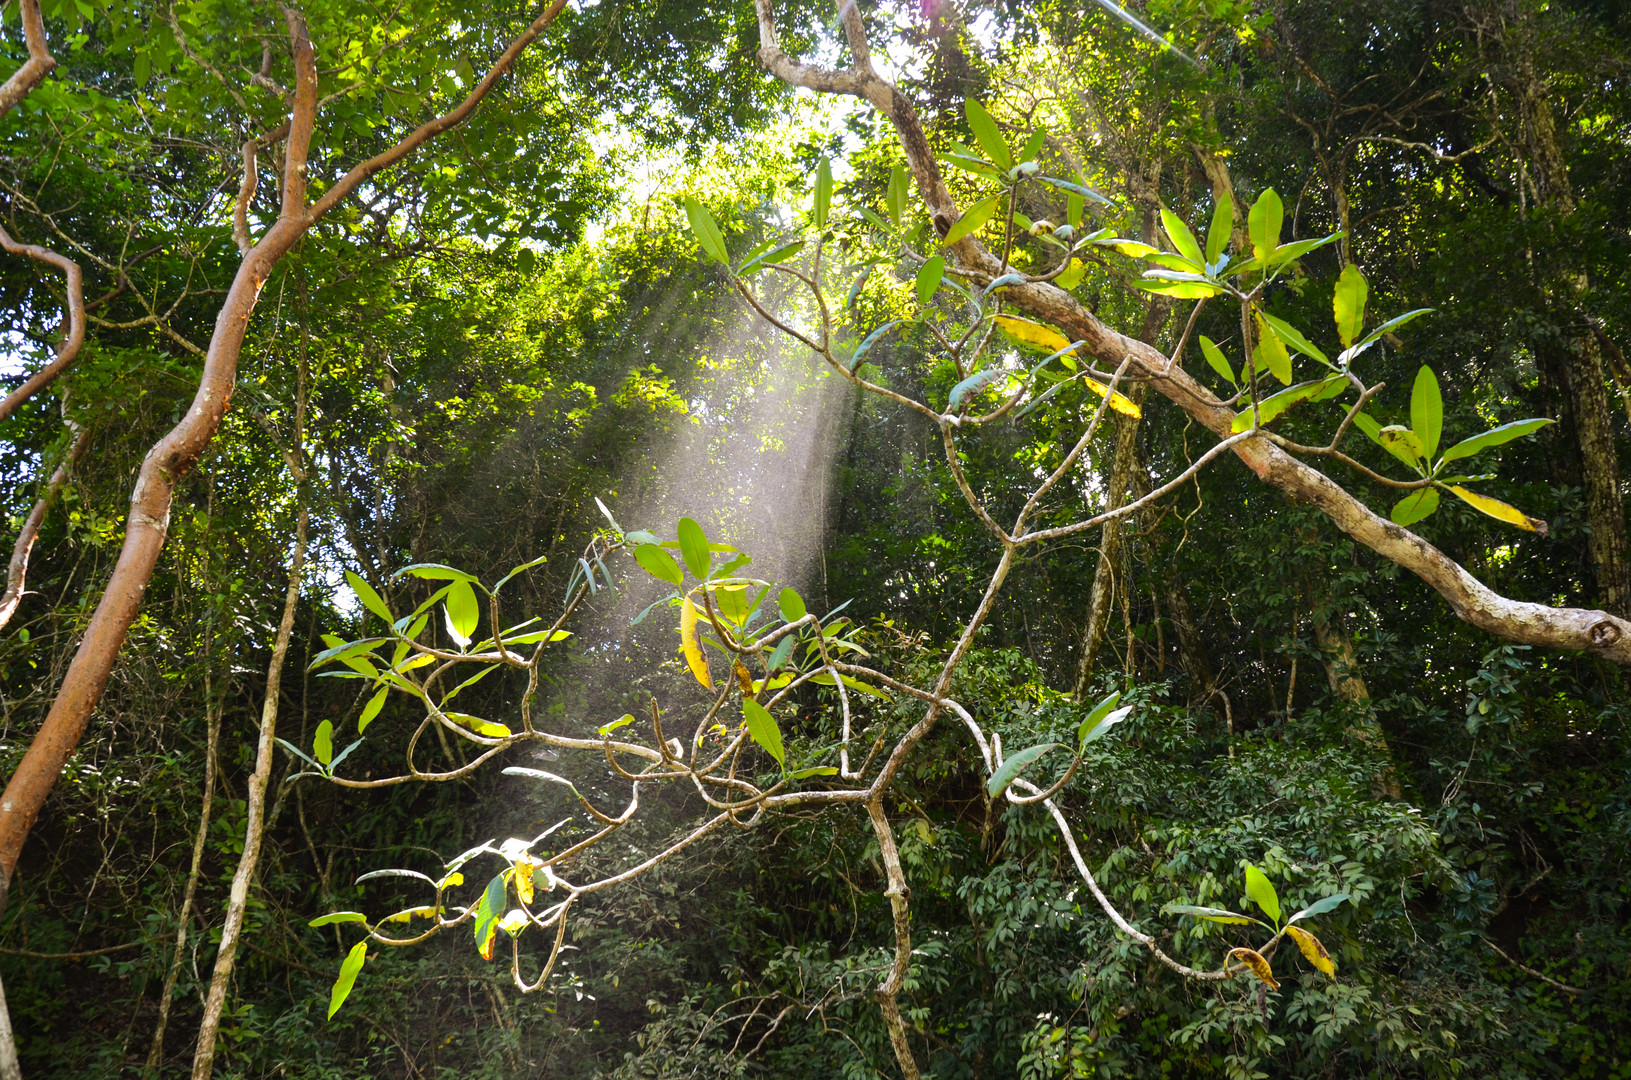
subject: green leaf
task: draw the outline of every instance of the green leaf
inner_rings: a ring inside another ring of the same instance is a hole
[[[814,186],[813,205],[813,218],[817,231],[825,229],[829,218],[833,184],[830,161],[824,157],[818,164]]]
[[[1266,265],[1278,247],[1283,221],[1283,203],[1272,187],[1263,191],[1250,210],[1248,220],[1249,234],[1253,244],[1255,257]]]
[[[1206,259],[1195,237],[1187,225],[1174,213],[1163,205],[1160,212],[1164,228],[1178,253],[1198,267],[1204,267],[1210,260]]]
[[[1207,266],[1215,264],[1228,248],[1233,225],[1233,198],[1225,198],[1217,201],[1208,232],[1205,254]]]
[[[1231,924],[1250,924],[1263,925],[1259,920],[1221,908],[1192,905],[1168,904],[1161,909],[1166,913],[1188,915],[1220,923]]]
[[[683,200],[684,206],[692,231],[696,236],[703,251],[708,257],[723,265],[730,265],[724,238],[716,221],[710,212],[692,196],[685,196]]]
[[[1253,864],[1247,863],[1245,869],[1245,879],[1247,894],[1254,903],[1269,916],[1276,926],[1280,925],[1281,909],[1275,889],[1265,874]]]
[[[1368,295],[1368,283],[1356,264],[1349,263],[1342,271],[1336,284],[1333,297],[1333,311],[1339,338],[1345,347],[1351,346],[1362,331]]]
[[[1292,362],[1284,344],[1268,325],[1260,312],[1254,312],[1258,333],[1258,343],[1255,357],[1259,373],[1267,371],[1284,384],[1290,384],[1292,375]]]
[[[388,693],[388,687],[381,687],[373,696],[364,707],[358,719],[357,726],[358,733],[361,734],[366,728],[381,712]]]
[[[793,779],[803,779],[818,776],[824,776],[837,775],[839,770],[834,767],[828,766],[826,767],[813,767],[797,770],[788,775]]]
[[[655,544],[643,544],[635,549],[634,556],[638,564],[651,575],[678,588],[683,587],[683,572],[670,554]]]
[[[345,574],[345,579],[365,607],[379,617],[388,625],[395,620],[381,597],[367,582],[354,572],[347,570]]]
[[[1304,240],[1278,246],[1265,263],[1270,267],[1278,267],[1300,258],[1314,250],[1333,243],[1344,234],[1339,232],[1324,237]]]
[[[1133,710],[1134,706],[1128,705],[1115,709],[1111,711],[1084,733],[1081,729],[1086,727],[1085,723],[1078,728],[1079,745],[1084,747],[1099,740],[1107,734],[1112,727],[1126,719]]]
[[[488,721],[474,715],[443,709],[443,713],[449,720],[467,727],[483,737],[494,739],[505,739],[513,734],[507,726]]]
[[[1020,774],[1027,767],[1052,749],[1062,744],[1046,743],[1030,747],[1015,754],[1005,760],[988,781],[986,788],[989,797],[993,799],[1000,797]]]
[[[1088,731],[1112,712],[1117,706],[1121,697],[1121,692],[1117,691],[1100,701],[1079,724],[1077,735],[1079,742],[1083,739]]]
[[[603,736],[607,736],[613,731],[633,723],[636,719],[632,713],[626,713],[617,720],[602,726],[597,729],[598,733]]]
[[[887,701],[893,700],[888,692],[860,681],[848,675],[840,674],[843,685],[858,692]],[[811,677],[810,682],[826,686],[836,685],[830,672]],[[842,641],[837,641],[829,644],[841,646],[849,643]]]
[[[1423,366],[1419,370],[1413,387],[1410,405],[1411,427],[1422,443],[1422,456],[1430,460],[1436,453],[1441,439],[1443,416],[1443,405],[1438,381],[1430,368]]]
[[[799,593],[791,587],[782,589],[778,597],[778,605],[783,618],[788,622],[795,622],[805,617],[807,613],[807,607]]]
[[[697,579],[707,579],[711,568],[711,560],[707,538],[700,525],[693,518],[685,517],[680,519],[677,530],[678,542],[686,565]]]
[[[956,412],[967,397],[1002,377],[1004,373],[1000,370],[992,368],[980,371],[957,383],[948,394],[947,412]]]
[[[1180,277],[1168,271],[1150,271],[1145,274],[1146,278],[1166,279],[1141,281],[1136,284],[1142,290],[1179,299],[1196,299],[1209,298],[1220,294],[1224,291],[1220,286],[1199,278],[1199,274]]]
[[[1337,893],[1323,899],[1291,916],[1287,921],[1288,925],[1297,921],[1327,913],[1333,910],[1350,899],[1350,894],[1344,893]]]
[[[342,962],[338,976],[331,990],[331,997],[327,1018],[331,1019],[343,1004],[351,992],[366,959],[368,940],[364,939],[353,946]]]
[[[785,769],[785,756],[781,732],[775,720],[763,706],[750,698],[745,698],[743,702],[743,714],[751,738],[777,761],[778,765]]]
[[[1001,170],[1011,169],[1015,163],[1012,153],[1002,136],[998,127],[983,106],[973,98],[965,101],[965,111],[970,129],[988,159]]]
[[[897,227],[904,226],[910,192],[909,179],[903,165],[897,164],[892,168],[886,196],[887,207],[890,218]]]
[[[1221,377],[1232,384],[1236,384],[1236,378],[1230,365],[1219,348],[1211,339],[1204,335],[1199,335],[1199,341],[1203,355],[1210,367]]]
[[[333,760],[333,745],[332,741],[333,727],[331,721],[325,720],[320,723],[315,733],[313,746],[316,757],[320,764],[326,766]]]
[[[1294,405],[1320,397],[1333,385],[1345,385],[1347,381],[1340,376],[1333,376],[1326,379],[1301,383],[1267,397],[1257,403],[1256,414],[1260,423],[1265,425],[1276,419]],[[1249,430],[1253,423],[1253,410],[1247,407],[1238,412],[1230,428],[1235,433]]]
[[[949,246],[958,242],[984,226],[994,216],[1002,197],[1000,193],[972,205],[949,229],[942,246]]]
[[[1038,127],[1029,136],[1018,154],[1018,158],[1021,162],[1035,160],[1046,141],[1046,133],[1044,129]]]
[[[1390,519],[1399,525],[1408,527],[1434,513],[1439,505],[1440,497],[1436,488],[1424,487],[1409,494],[1395,504],[1390,513]]]
[[[1068,193],[1106,206],[1113,205],[1111,200],[1099,192],[1081,184],[1046,175],[1037,175],[1035,179]]]
[[[366,917],[363,913],[350,911],[343,911],[330,913],[309,921],[308,926],[314,928],[334,924],[360,922],[366,924]]]
[[[432,563],[420,563],[403,567],[394,573],[389,580],[393,582],[405,575],[424,579],[474,582],[478,580],[476,576],[447,565]]]
[[[1545,418],[1530,418],[1501,425],[1484,433],[1462,441],[1449,448],[1442,457],[1444,462],[1470,457],[1488,448],[1509,442],[1532,433],[1542,427],[1556,421]]]
[[[790,634],[779,641],[766,662],[768,671],[773,672],[785,665],[795,643],[794,635]]]
[[[448,625],[462,647],[468,646],[477,628],[479,619],[479,607],[474,590],[468,582],[458,581],[449,587],[445,600]]]
[[[1292,325],[1264,311],[1261,316],[1282,342],[1301,353],[1330,367],[1330,361],[1324,353]]]
[[[919,305],[927,306],[938,289],[944,276],[945,262],[943,257],[936,255],[925,262],[917,274],[915,288]]]

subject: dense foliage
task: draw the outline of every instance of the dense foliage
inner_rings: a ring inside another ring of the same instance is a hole
[[[987,587],[1000,547],[970,511],[934,424],[901,403],[857,390],[753,311],[685,207],[705,208],[732,257],[806,230],[824,160],[839,162],[824,258],[848,351],[886,320],[933,313],[868,347],[864,371],[901,395],[946,401],[963,372],[935,356],[933,331],[957,306],[887,244],[900,141],[869,107],[791,92],[759,67],[753,3],[574,4],[470,118],[316,224],[264,282],[225,419],[174,503],[163,556],[92,724],[28,840],[0,921],[0,976],[27,1076],[185,1075],[245,834],[257,737],[299,516],[311,518],[276,729],[297,750],[350,743],[373,691],[311,664],[327,646],[377,628],[348,570],[402,613],[439,585],[398,569],[448,563],[491,583],[524,562],[505,605],[552,623],[589,570],[606,578],[540,667],[535,713],[580,738],[656,700],[680,724],[707,712],[660,585],[623,549],[600,572],[577,558],[607,519],[671,539],[682,516],[755,556],[754,573],[795,586],[815,615],[843,608],[848,639],[902,683],[931,682]],[[1273,958],[1277,989],[1249,976],[1197,983],[1159,965],[1093,903],[1048,812],[992,798],[986,765],[961,725],[941,723],[901,769],[885,800],[910,885],[914,950],[900,1002],[918,1065],[933,1077],[1631,1077],[1631,716],[1624,668],[1602,657],[1512,645],[1463,623],[1438,594],[1224,456],[1116,527],[1024,549],[949,691],[1009,748],[1070,743],[1093,704],[1119,690],[1130,717],[1086,749],[1058,800],[1107,899],[1184,963],[1215,970],[1253,933],[1166,910],[1174,904],[1263,912],[1244,871],[1260,867],[1289,913],[1340,891],[1350,899],[1317,919],[1334,979],[1285,942]],[[1631,614],[1619,453],[1631,439],[1629,18],[1613,4],[1550,1],[909,3],[867,11],[868,29],[943,160],[980,151],[988,122],[1058,176],[1109,198],[1076,206],[1063,187],[1019,186],[1014,214],[1181,253],[1163,209],[1204,239],[1221,202],[1249,251],[1248,212],[1270,188],[1283,200],[1287,239],[1344,234],[1286,267],[1261,302],[1335,356],[1345,268],[1367,280],[1370,323],[1430,307],[1365,353],[1377,424],[1422,427],[1411,401],[1423,367],[1437,374],[1444,445],[1522,417],[1556,420],[1477,458],[1478,488],[1544,523],[1528,532],[1449,497],[1410,527],[1506,597]],[[231,1076],[871,1077],[900,1075],[874,990],[894,959],[894,923],[878,841],[862,809],[822,804],[719,833],[572,910],[562,961],[541,991],[523,996],[462,930],[370,955],[343,1009],[328,1006],[357,927],[309,922],[334,910],[381,915],[427,901],[412,882],[357,877],[390,866],[438,877],[460,850],[581,820],[575,790],[501,773],[502,766],[567,771],[553,750],[527,744],[457,782],[346,790],[279,749],[214,1071]],[[0,126],[0,216],[12,237],[74,253],[86,270],[91,333],[76,365],[0,425],[8,545],[62,461],[73,465],[34,546],[21,606],[0,632],[0,759],[10,777],[47,711],[119,551],[134,474],[148,448],[185,412],[236,257],[231,216],[245,139],[278,124],[288,61],[283,13],[261,4],[42,4],[58,67]],[[309,168],[314,194],[463,94],[535,12],[431,2],[396,11],[340,2],[307,5],[324,96]],[[1242,365],[1240,311],[1144,292],[1144,263],[1103,245],[1082,251],[1068,288],[1105,320],[1162,348],[1222,397]],[[1142,419],[1111,414],[1045,512],[1060,523],[1118,505],[1177,474],[1216,440],[1177,409],[1133,386]],[[1038,407],[962,436],[959,469],[995,517],[1010,521],[1102,398],[1070,381]],[[0,260],[9,393],[53,346],[62,283],[36,261]],[[706,809],[693,790],[655,787],[612,851],[590,850],[572,872],[587,880],[675,841]],[[844,721],[835,689],[809,684],[779,714],[791,765],[826,764]],[[391,696],[344,765],[356,779],[395,772],[416,716]],[[924,715],[914,698],[852,695],[858,757],[898,738]],[[830,58],[843,38],[826,7],[776,4],[785,48]],[[519,714],[527,679],[512,672],[463,690],[459,708],[501,721]],[[1301,403],[1274,430],[1322,446],[1349,404]],[[817,318],[792,285],[761,272],[754,297],[806,330]],[[1402,493],[1344,463],[1320,465],[1383,515]],[[1039,273],[1056,255],[1050,226],[1015,230],[1013,264]],[[1352,436],[1344,447],[1371,474],[1410,478],[1379,442]],[[590,759],[573,774],[591,799],[614,799],[610,764]],[[988,174],[946,169],[964,207],[995,191]],[[438,731],[421,752],[452,769],[475,755]],[[250,218],[262,227],[277,215],[276,184],[264,181]],[[26,56],[6,6],[4,70]],[[1040,786],[1064,776],[1060,755],[1028,774]],[[1201,334],[1233,359],[1223,374],[1200,351]]]

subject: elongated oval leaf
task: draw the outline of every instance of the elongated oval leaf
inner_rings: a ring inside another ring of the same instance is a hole
[[[686,517],[680,519],[677,530],[679,546],[686,564],[694,576],[700,579],[706,579],[711,568],[709,545],[704,532],[698,523],[692,518]]]
[[[998,369],[988,368],[972,375],[956,384],[948,394],[947,412],[956,412],[968,397],[1002,377],[1004,373]]]
[[[1203,355],[1210,367],[1221,377],[1231,384],[1237,383],[1233,370],[1219,347],[1208,337],[1200,334],[1199,341]]]
[[[1000,797],[1024,769],[1061,743],[1044,743],[1018,752],[1005,760],[988,781],[986,788],[989,796],[994,799]]]
[[[950,246],[969,236],[989,222],[996,212],[1001,200],[1001,195],[994,195],[971,206],[949,229],[943,241],[943,246]]]
[[[368,940],[364,939],[353,946],[342,962],[338,976],[331,990],[331,997],[327,1018],[331,1019],[347,999],[353,988],[366,959]]]
[[[1141,419],[1142,414],[1139,406],[1129,398],[1117,391],[1112,393],[1108,387],[1092,379],[1084,377],[1080,380],[1088,390],[1100,397],[1110,396],[1109,404],[1111,409],[1135,419]]]
[[[1338,376],[1327,379],[1301,383],[1267,397],[1257,403],[1257,415],[1261,424],[1269,424],[1296,404],[1316,398],[1327,391],[1333,383],[1340,385],[1345,381]],[[1237,414],[1231,426],[1232,430],[1237,433],[1250,429],[1253,421],[1253,411],[1248,407]]]
[[[1260,195],[1249,212],[1248,227],[1256,258],[1266,264],[1278,246],[1283,222],[1283,203],[1274,188],[1268,188]]]
[[[1091,728],[1084,733],[1079,733],[1079,741],[1081,746],[1085,746],[1099,740],[1115,725],[1126,719],[1133,710],[1134,706],[1128,705],[1116,709],[1108,713]]]
[[[1025,344],[1057,354],[1070,349],[1073,343],[1062,334],[1053,328],[1031,320],[1009,315],[997,315],[993,321],[1004,333]]]
[[[373,696],[364,707],[358,719],[357,726],[358,733],[361,734],[366,728],[381,712],[388,693],[388,687],[382,687]]]
[[[1274,922],[1277,927],[1281,919],[1281,910],[1277,894],[1272,884],[1264,873],[1253,864],[1247,863],[1245,869],[1245,882],[1248,895]]]
[[[637,563],[651,575],[678,588],[683,585],[683,572],[670,554],[655,544],[643,544],[636,548],[634,553]]]
[[[1345,347],[1351,346],[1358,338],[1363,328],[1364,315],[1368,297],[1368,283],[1356,264],[1349,263],[1339,275],[1333,295],[1333,312],[1339,338]]]
[[[1233,198],[1222,198],[1217,201],[1208,231],[1205,253],[1206,262],[1209,267],[1215,264],[1228,248],[1231,237],[1234,219]]]
[[[973,98],[965,101],[965,112],[971,132],[990,161],[1002,170],[1008,170],[1015,165],[1013,156],[997,125],[983,106]]]
[[[1393,330],[1425,314],[1432,312],[1437,309],[1423,308],[1410,311],[1385,322],[1375,328],[1353,348],[1357,349],[1374,342]]]
[[[833,180],[829,158],[823,158],[818,164],[814,186],[813,207],[813,218],[817,230],[825,229],[829,218],[831,200],[833,189]]]
[[[467,646],[475,633],[479,622],[479,607],[473,587],[468,582],[458,581],[449,587],[445,600],[448,621],[453,633],[461,640],[461,646]]]
[[[330,721],[324,720],[319,724],[314,737],[314,752],[319,763],[325,766],[329,765],[333,758],[333,747],[332,740],[333,726]]]
[[[395,620],[383,600],[371,585],[354,572],[347,570],[345,574],[345,579],[359,599],[367,609],[379,617],[388,625]]]
[[[1429,460],[1436,454],[1442,433],[1443,405],[1439,384],[1432,370],[1424,365],[1419,370],[1413,386],[1410,406],[1411,428],[1422,441],[1422,456]]]
[[[899,320],[890,320],[874,330],[859,344],[849,362],[849,369],[853,371],[857,370],[863,362],[866,355],[878,340],[890,330],[899,324]]]
[[[1292,374],[1292,362],[1284,344],[1265,321],[1261,312],[1254,312],[1258,333],[1258,340],[1255,358],[1259,373],[1266,371],[1271,374],[1283,384],[1290,385]]]
[[[1283,343],[1301,353],[1329,366],[1330,362],[1327,356],[1304,335],[1292,325],[1264,311],[1263,319]]]
[[[478,580],[476,576],[444,564],[428,563],[420,563],[403,567],[391,576],[390,580],[394,581],[405,575],[432,580],[467,581],[472,582]]]
[[[758,702],[746,697],[743,701],[743,712],[750,737],[785,769],[785,753],[780,729],[773,716]]]
[[[1263,925],[1259,920],[1224,909],[1214,907],[1191,905],[1168,904],[1163,907],[1163,912],[1174,914],[1189,915],[1211,921],[1228,924],[1252,924]]]
[[[915,292],[920,305],[927,306],[933,298],[944,276],[945,262],[943,257],[936,255],[927,260],[919,270],[915,283]]]
[[[366,923],[366,917],[363,913],[350,911],[342,911],[326,914],[308,922],[308,926],[314,928],[335,924],[359,922]]]
[[[1442,460],[1446,462],[1472,456],[1486,449],[1509,442],[1529,434],[1555,421],[1548,418],[1531,418],[1507,423],[1458,443],[1446,450]]]
[[[792,587],[782,589],[778,597],[778,605],[783,618],[788,622],[795,622],[805,617],[807,613],[807,608],[800,594]]]
[[[1261,954],[1252,949],[1243,947],[1230,950],[1228,957],[1241,959],[1258,979],[1264,983],[1272,990],[1279,990],[1279,985],[1273,976],[1271,964]]]
[[[1390,518],[1397,524],[1408,527],[1426,518],[1436,511],[1440,502],[1440,497],[1436,488],[1426,487],[1410,493],[1397,502],[1390,513]]]
[[[1310,918],[1333,911],[1342,904],[1350,899],[1350,894],[1343,892],[1330,895],[1303,909],[1290,917],[1287,923],[1294,923],[1305,918]]]
[[[699,612],[688,596],[682,600],[680,623],[681,646],[687,665],[698,682],[706,689],[712,691],[714,687],[706,660],[702,652],[697,626]]]
[[[1204,256],[1200,246],[1191,230],[1176,214],[1163,206],[1160,212],[1163,226],[1174,247],[1182,256],[1198,266],[1203,266],[1210,261]]]
[[[1539,519],[1531,518],[1516,508],[1497,499],[1476,493],[1456,485],[1451,485],[1450,490],[1465,502],[1487,515],[1509,523],[1527,531],[1546,532],[1546,523]]]
[[[886,196],[888,214],[898,228],[904,224],[910,192],[909,182],[905,169],[899,163],[892,168]]]
[[[1319,939],[1304,929],[1294,926],[1287,926],[1287,931],[1292,937],[1307,960],[1317,969],[1334,979],[1335,969],[1334,962]]]
[[[729,265],[729,258],[723,235],[713,215],[694,198],[686,195],[683,200],[684,206],[691,229],[696,236],[703,251],[709,258],[723,265]]]

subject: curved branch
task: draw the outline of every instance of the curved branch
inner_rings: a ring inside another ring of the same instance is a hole
[[[46,247],[16,242],[4,228],[0,226],[0,247],[10,254],[23,256],[56,267],[64,273],[67,295],[65,304],[66,332],[54,359],[39,370],[0,402],[0,423],[10,417],[22,403],[47,386],[74,362],[82,348],[85,336],[86,318],[83,294],[83,272],[76,262]]]
[[[42,17],[37,0],[20,0],[19,5],[29,59],[0,86],[0,119],[25,97],[56,67],[57,63],[49,51],[45,35]]]
[[[89,441],[90,431],[88,427],[78,431],[77,436],[68,453],[55,470],[24,524],[14,547],[8,568],[5,590],[0,595],[0,630],[5,627],[15,612],[23,595],[27,569],[32,547],[46,515],[59,495],[75,463]]]

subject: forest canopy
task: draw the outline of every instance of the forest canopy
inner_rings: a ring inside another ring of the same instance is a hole
[[[532,8],[440,3],[11,0],[0,6],[0,474],[9,559],[0,612],[0,1076],[463,1077],[1615,1077],[1631,1074],[1631,571],[1620,455],[1630,439],[1631,14],[1595,0],[1079,0],[1061,3],[555,0]]]

